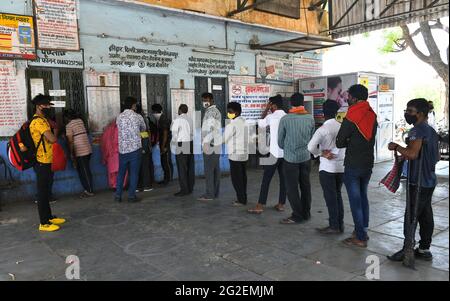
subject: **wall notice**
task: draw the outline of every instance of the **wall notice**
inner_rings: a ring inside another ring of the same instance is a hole
[[[323,67],[322,60],[318,59],[306,58],[294,58],[294,80],[297,80],[305,78],[317,77],[322,75],[322,71]]]
[[[24,70],[18,70],[16,69],[13,61],[0,61],[0,137],[7,137],[13,135],[27,119],[26,86]]]
[[[243,85],[236,84],[231,87],[230,102],[237,102],[241,104],[242,108],[242,116],[248,121],[255,121],[261,118],[262,113],[267,105],[268,100],[271,94],[271,89],[270,85],[256,84],[241,84]]]
[[[195,90],[181,89],[171,89],[172,113],[172,120],[175,120],[178,115],[178,109],[181,104],[186,104],[188,107],[188,115],[192,118],[193,122],[195,118]]]
[[[152,49],[140,48],[132,46],[123,46],[113,44],[109,46],[109,55],[110,65],[114,67],[127,67],[129,68],[138,67],[142,69],[155,68],[169,68],[174,61],[178,58],[179,54],[178,52],[174,52],[162,49]]]
[[[216,59],[208,58],[197,57],[191,56],[188,62],[188,73],[206,76],[228,75],[231,71],[235,70],[236,66],[235,61],[231,60]]]
[[[22,59],[31,60],[36,58],[34,30],[34,24],[33,17],[29,16],[6,14],[0,14],[0,59]]]
[[[87,87],[87,95],[89,107],[89,126],[91,131],[96,134],[101,134],[103,130],[111,121],[115,120],[120,113],[120,91],[119,87]]]
[[[36,20],[38,45],[40,49],[53,50],[79,51],[80,47],[78,31],[77,10],[77,0],[34,0]]]

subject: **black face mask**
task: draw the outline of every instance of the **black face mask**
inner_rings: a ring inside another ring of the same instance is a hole
[[[42,110],[41,110],[46,117],[49,117],[51,113],[51,110],[53,109],[49,108],[42,108]]]
[[[405,117],[404,115],[406,121],[409,125],[413,125],[417,123],[418,119],[416,115],[411,115],[407,113],[405,113]]]

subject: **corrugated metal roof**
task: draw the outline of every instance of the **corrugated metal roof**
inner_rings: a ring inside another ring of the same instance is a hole
[[[449,0],[375,0],[371,1],[361,0],[329,0],[330,22],[330,29],[326,32],[334,38],[338,38],[362,33],[375,30],[423,21],[434,20],[449,15]]]

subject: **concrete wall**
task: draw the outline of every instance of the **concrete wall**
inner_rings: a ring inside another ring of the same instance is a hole
[[[195,89],[195,73],[188,72],[189,57],[194,57],[228,60],[235,61],[235,69],[229,72],[238,76],[242,67],[246,67],[251,75],[255,76],[255,52],[249,49],[249,40],[257,36],[261,43],[268,43],[296,37],[295,34],[255,27],[243,24],[227,23],[222,20],[214,20],[202,17],[175,12],[170,12],[146,6],[122,3],[117,1],[81,0],[79,25],[81,45],[85,55],[85,73],[92,72],[125,72],[147,74],[163,74],[168,76],[170,88],[179,88],[180,80],[184,80],[186,89]],[[119,47],[133,47],[151,50],[158,50],[179,53],[167,67],[159,68],[141,66],[137,63],[133,66],[110,64],[115,59],[110,57],[112,44]],[[66,171],[57,173],[55,177],[54,191],[56,195],[77,193],[82,191],[76,172],[69,163]],[[29,171],[21,173],[14,171],[14,177],[24,185],[16,191],[6,193],[8,199],[29,198],[34,194],[34,172]],[[99,146],[94,144],[94,152],[91,162],[97,190],[107,189],[106,169],[101,163],[101,156]],[[32,15],[31,1],[19,0],[10,1],[2,0],[0,4],[0,12]],[[210,47],[227,48],[236,53],[234,56],[227,56],[194,52],[193,49],[209,49]],[[156,178],[161,179],[161,170],[159,156],[159,149],[154,149],[154,158]],[[196,175],[203,175],[203,158],[199,154],[196,158]],[[5,158],[6,154],[6,140],[0,142],[0,155]],[[221,163],[224,172],[229,170],[227,158],[223,155]],[[17,68],[26,68],[26,62],[19,62]],[[285,87],[280,90],[292,91],[293,87]],[[215,74],[211,77],[228,77],[225,75]],[[312,57],[317,55],[309,53],[303,55]]]

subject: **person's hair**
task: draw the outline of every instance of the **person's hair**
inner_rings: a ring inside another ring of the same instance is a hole
[[[152,112],[161,113],[163,110],[162,106],[159,104],[154,104],[153,106],[152,104],[151,110],[152,108]]]
[[[407,107],[412,107],[416,109],[418,113],[422,113],[427,116],[430,110],[430,106],[427,100],[423,98],[416,98],[418,99],[414,99],[408,102]]]
[[[131,109],[133,105],[137,104],[138,102],[136,98],[130,96],[126,98],[125,97],[124,104],[124,109]]]
[[[212,100],[214,99],[213,94],[206,92],[208,93],[203,93],[201,97],[203,98],[201,99],[207,99]]]
[[[136,113],[137,113],[142,115],[143,113],[143,108],[141,104],[137,104],[136,107]]]
[[[69,120],[81,119],[81,115],[74,110],[72,109],[65,109],[63,113],[63,117],[68,119]]]
[[[329,78],[328,79],[328,88],[333,89],[337,88],[338,85],[342,83],[342,79],[339,77],[331,77]]]
[[[181,104],[179,107],[179,111],[184,114],[187,114],[188,112],[188,106],[185,104]]]
[[[232,111],[238,114],[239,116],[242,112],[242,108],[240,103],[236,102],[230,102],[229,104],[228,102],[227,109]]]
[[[323,105],[323,113],[326,120],[335,118],[339,109],[339,106],[337,102],[332,100],[328,100],[330,101],[326,101]]]
[[[350,87],[348,91],[349,95],[359,101],[362,100],[368,100],[369,96],[369,94],[368,90],[365,86],[358,84]]]
[[[292,95],[290,101],[292,106],[295,107],[303,106],[304,104],[304,95],[301,93],[296,93]]]
[[[282,109],[283,107],[283,97],[279,94],[275,96],[270,98],[269,100],[272,104],[277,106],[278,109]]]
[[[49,102],[51,101],[51,97],[48,95],[39,94],[33,98],[31,102],[35,105],[38,105],[45,102]]]

